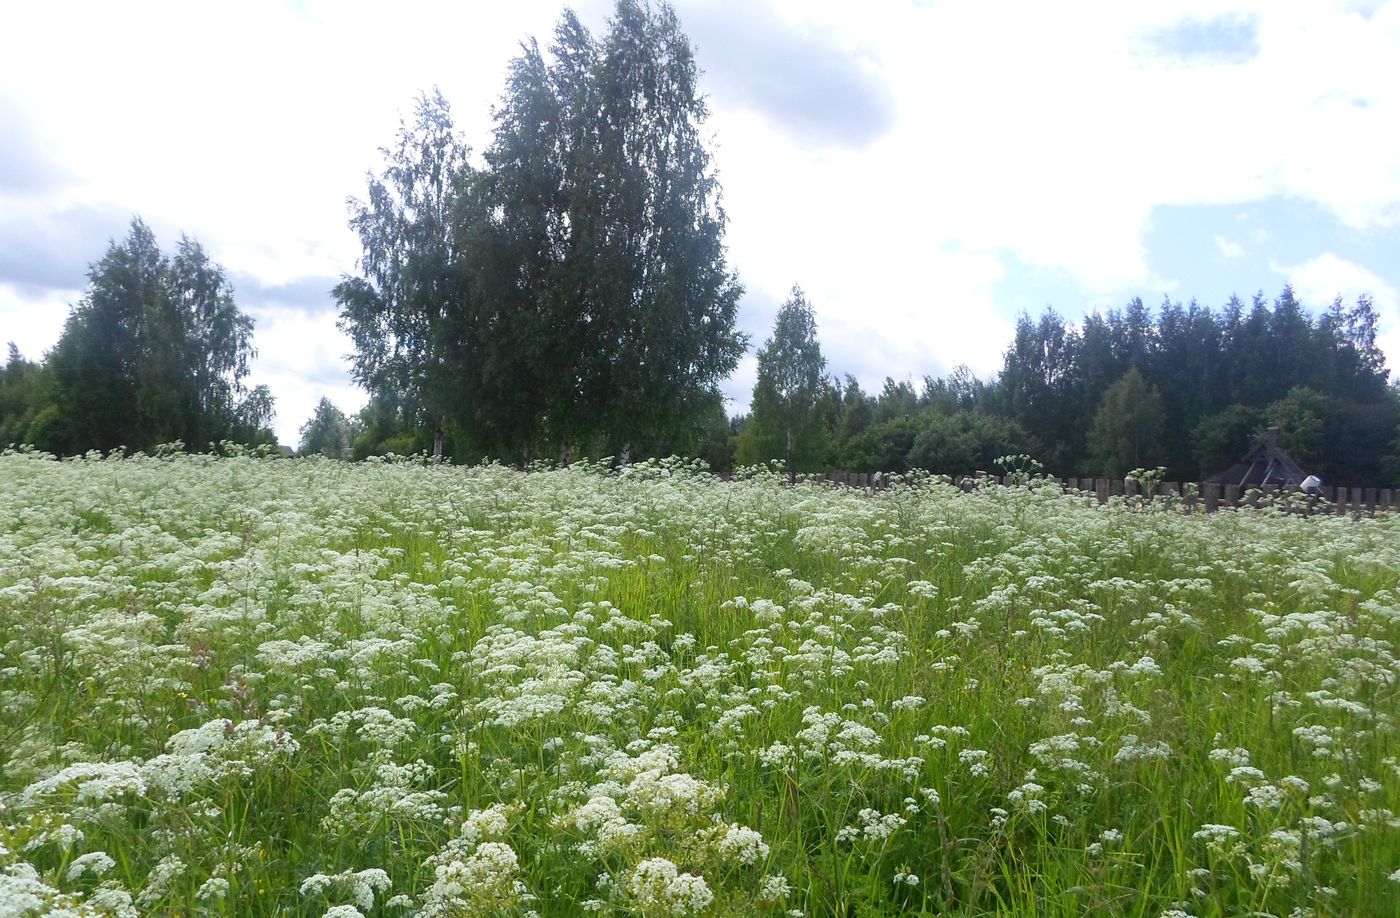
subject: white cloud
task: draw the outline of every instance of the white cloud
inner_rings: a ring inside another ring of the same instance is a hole
[[[1245,253],[1243,246],[1221,235],[1215,235],[1214,240],[1217,249],[1224,258],[1232,260],[1242,258]]]
[[[353,414],[367,402],[365,393],[349,381],[349,364],[344,355],[352,350],[350,340],[337,329],[335,311],[309,312],[292,308],[273,307],[252,310],[257,326],[256,342],[259,353],[251,368],[246,385],[267,384],[276,396],[274,428],[281,443],[296,447],[300,427],[310,418],[319,399],[325,396],[347,414]]]
[[[57,342],[69,312],[69,303],[76,302],[82,291],[68,291],[66,297],[63,291],[50,291],[37,295],[30,291],[23,290],[12,284],[0,282],[0,348],[13,341],[26,358],[37,361]]]
[[[1387,356],[1387,363],[1393,367],[1400,358],[1400,291],[1383,277],[1365,267],[1338,256],[1329,251],[1297,265],[1289,266],[1275,266],[1276,271],[1286,276],[1300,302],[1318,307],[1329,304],[1340,295],[1349,306],[1361,295],[1369,296],[1379,315],[1378,344]]]
[[[1286,275],[1301,302],[1320,305],[1330,303],[1339,295],[1349,302],[1362,294],[1371,296],[1375,305],[1381,310],[1394,310],[1400,307],[1400,298],[1395,287],[1379,275],[1365,267],[1340,257],[1329,251],[1297,265],[1289,266],[1276,266],[1275,270]]]

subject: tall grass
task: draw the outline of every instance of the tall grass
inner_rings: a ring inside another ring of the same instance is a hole
[[[722,483],[678,462],[520,474],[506,469],[197,457],[72,460],[8,452],[0,469],[0,914],[546,915],[1394,915],[1400,908],[1400,750],[1395,749],[1400,622],[1400,521],[1294,517],[1268,510],[1197,515],[1118,498],[1105,507],[1040,484],[962,492],[932,479],[874,494],[763,475]]]

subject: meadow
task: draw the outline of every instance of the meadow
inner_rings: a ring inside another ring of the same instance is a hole
[[[1400,912],[1400,661],[1400,519],[1305,518],[1267,509],[1193,515],[1167,503],[1068,496],[1044,482],[961,491],[938,479],[910,480],[876,494],[762,474],[721,482],[680,461],[522,473],[504,468],[194,456],[68,459],[0,454],[0,915],[614,916],[877,915],[1357,916]]]

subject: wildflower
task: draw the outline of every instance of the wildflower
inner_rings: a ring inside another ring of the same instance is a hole
[[[629,881],[629,889],[643,911],[652,910],[675,916],[696,915],[710,905],[714,897],[703,877],[689,873],[681,874],[674,863],[665,858],[654,857],[642,861],[634,868]]]
[[[145,886],[137,898],[137,904],[145,908],[150,907],[162,899],[176,880],[186,872],[186,866],[180,858],[172,854],[162,859],[148,874]]]
[[[778,874],[766,876],[761,880],[758,895],[759,902],[770,904],[780,902],[791,892],[791,888],[785,876]]]
[[[220,900],[227,896],[230,889],[230,882],[226,878],[218,877],[211,877],[200,886],[196,893],[196,899],[200,901]]]
[[[364,914],[357,907],[350,905],[342,904],[330,907],[323,915],[323,918],[364,918]]]
[[[448,915],[455,911],[482,912],[505,909],[520,901],[526,890],[518,878],[519,862],[516,853],[509,845],[498,842],[483,842],[464,857],[448,856],[438,858],[434,870],[434,881],[424,897],[423,915],[428,916]]]
[[[359,871],[344,871],[335,875],[316,874],[303,881],[299,889],[303,896],[323,894],[333,890],[350,899],[359,910],[369,910],[373,908],[376,894],[386,891],[392,884],[386,872],[378,868],[371,868]]]
[[[724,828],[724,833],[720,838],[717,846],[720,853],[736,863],[743,865],[753,865],[767,858],[770,850],[768,844],[764,842],[760,833],[752,829],[735,824],[731,824]]]
[[[128,795],[140,796],[146,794],[147,784],[139,767],[131,762],[86,762],[65,767],[53,776],[30,785],[21,792],[21,800],[28,803],[70,787],[74,789],[76,802],[102,802]]]
[[[102,876],[116,864],[115,860],[105,852],[97,851],[81,855],[73,860],[69,865],[66,876],[69,881],[77,880],[85,875]]]

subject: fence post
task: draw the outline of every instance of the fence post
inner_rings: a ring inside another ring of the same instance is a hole
[[[1123,493],[1125,497],[1131,497],[1136,495],[1138,488],[1138,482],[1133,479],[1124,479],[1123,484]]]
[[[1230,508],[1237,507],[1239,498],[1239,485],[1228,484],[1223,487],[1223,506]]]
[[[1221,485],[1217,483],[1208,483],[1201,486],[1205,507],[1207,513],[1215,512],[1218,508],[1219,504],[1221,489]]]
[[[1378,497],[1379,507],[1386,511],[1390,511],[1394,509],[1393,500],[1393,493],[1391,489],[1387,488],[1381,490]]]
[[[1377,508],[1377,489],[1373,487],[1369,487],[1364,490],[1364,504],[1366,512],[1370,515],[1374,515]]]

